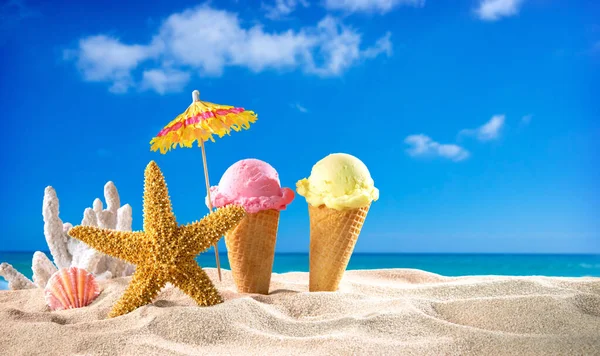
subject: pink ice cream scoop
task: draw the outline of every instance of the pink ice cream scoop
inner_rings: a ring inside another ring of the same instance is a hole
[[[279,177],[277,172],[272,166],[265,162],[257,159],[245,159],[237,162],[230,166],[223,175],[218,185],[210,188],[210,197],[214,207],[218,208],[231,204],[241,205],[249,213],[256,213],[260,211],[272,209],[277,210],[284,210],[289,203],[294,199],[294,192],[289,188],[281,188]],[[208,196],[206,202],[208,206]]]

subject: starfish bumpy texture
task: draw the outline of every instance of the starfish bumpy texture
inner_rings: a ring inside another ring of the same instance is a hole
[[[228,231],[234,227],[245,217],[246,213],[243,207],[232,205],[214,211],[199,221],[186,225],[178,225],[172,209],[164,176],[155,162],[151,161],[145,170],[143,231],[129,232],[106,229],[90,226],[76,226],[69,231],[69,235],[84,242],[93,248],[108,255],[119,258],[135,265],[136,269],[131,281],[124,294],[109,313],[109,318],[126,314],[144,305],[151,303],[165,284],[170,282],[194,299],[199,305],[208,306],[223,302],[222,298],[207,275],[195,261],[195,256],[206,250]]]

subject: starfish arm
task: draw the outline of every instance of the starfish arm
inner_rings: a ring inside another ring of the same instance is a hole
[[[194,260],[190,258],[178,265],[178,270],[170,279],[171,283],[180,289],[196,301],[199,306],[211,306],[217,304],[222,303],[223,299],[206,273]]]
[[[177,225],[174,213],[173,213],[166,182],[160,168],[153,160],[147,166],[145,172],[144,195],[143,212],[144,216],[143,227],[144,231],[151,234],[157,234],[160,236],[170,236],[173,230],[177,228]]]
[[[246,213],[242,206],[230,205],[219,209],[209,214],[199,221],[183,226],[181,237],[183,243],[191,248],[187,251],[189,255],[196,255],[205,250],[220,239],[224,234],[241,222],[246,215]]]
[[[69,229],[68,234],[72,237],[82,241],[93,248],[103,253],[126,261],[133,264],[138,264],[146,260],[146,255],[147,247],[145,243],[147,239],[143,232],[120,231],[101,228],[93,226],[77,226]]]
[[[157,296],[161,289],[167,283],[153,268],[145,266],[138,266],[134,274],[130,283],[122,296],[117,302],[109,314],[109,318],[120,316],[128,313],[140,307],[151,303],[153,299]]]

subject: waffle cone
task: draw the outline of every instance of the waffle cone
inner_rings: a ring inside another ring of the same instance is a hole
[[[269,290],[280,211],[276,210],[265,210],[257,213],[248,214],[232,231],[225,235],[228,257],[234,281],[239,293],[253,293],[268,294]]]
[[[360,208],[341,211],[322,206],[316,207],[309,205],[310,227],[310,248],[309,291],[336,291],[343,276],[368,212],[370,205]]]

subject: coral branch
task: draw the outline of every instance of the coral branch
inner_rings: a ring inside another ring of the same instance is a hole
[[[58,268],[65,268],[71,266],[72,255],[69,253],[67,245],[68,241],[68,235],[65,234],[63,230],[63,224],[59,216],[59,203],[54,188],[48,186],[45,190],[43,204],[44,234],[50,251]]]
[[[43,252],[36,251],[33,256],[32,263],[33,277],[33,281],[38,288],[44,288],[50,278],[58,269]]]
[[[103,210],[103,206],[102,201],[98,198],[97,198],[93,201],[93,205],[92,206],[95,213],[97,214]]]
[[[132,209],[130,205],[126,204],[117,210],[117,219],[116,230],[123,231],[132,231]]]
[[[82,220],[81,225],[88,226],[98,226],[98,221],[96,217],[96,212],[92,209],[87,207],[84,211],[84,216]]]
[[[66,235],[68,232],[73,226],[72,224],[67,222],[63,224],[63,231]]]
[[[11,290],[31,289],[37,287],[29,279],[19,272],[11,265],[7,263],[0,263],[0,276],[4,277],[8,281],[8,285]]]
[[[85,246],[86,250],[81,253],[79,268],[82,268],[88,271],[93,271],[92,274],[98,274],[99,266],[100,263],[106,256],[102,253],[93,249],[86,244],[82,242],[80,243]]]
[[[106,184],[104,188],[104,194],[107,206],[107,210],[111,212],[116,218],[118,210],[120,206],[120,198],[117,190],[113,182],[109,180]]]

